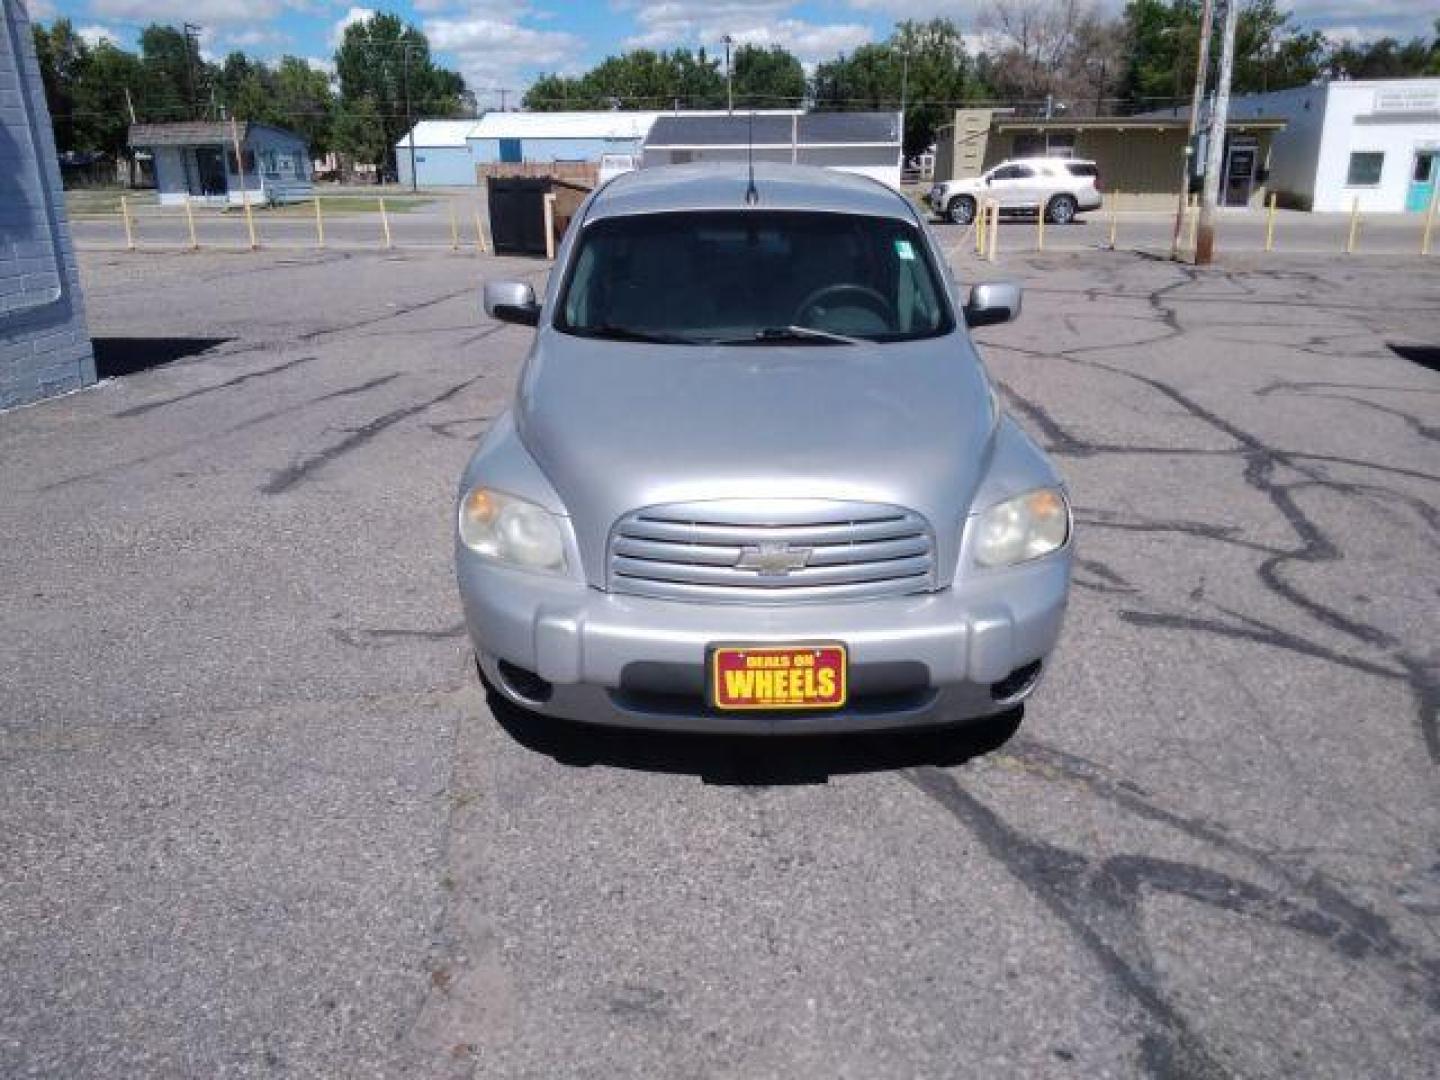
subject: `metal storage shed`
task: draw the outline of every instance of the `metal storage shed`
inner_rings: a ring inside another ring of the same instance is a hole
[[[902,116],[894,112],[769,113],[669,114],[658,117],[644,144],[644,167],[707,161],[743,161],[752,150],[755,160],[815,165],[870,176],[898,190],[901,184]]]
[[[477,120],[421,120],[395,146],[398,179],[403,186],[411,183],[411,140],[414,140],[414,167],[419,186],[473,186],[477,183],[473,157],[467,139],[477,126]]]
[[[568,162],[598,162],[605,153],[639,153],[646,135],[659,114],[654,112],[593,111],[589,112],[507,112],[486,114],[468,136],[474,159],[478,165]]]

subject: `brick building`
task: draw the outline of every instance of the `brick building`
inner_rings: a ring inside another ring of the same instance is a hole
[[[0,410],[94,383],[96,374],[64,202],[52,130],[33,44],[31,24],[24,0],[0,0],[4,20],[0,20]]]

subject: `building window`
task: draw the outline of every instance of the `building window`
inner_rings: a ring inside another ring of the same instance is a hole
[[[1379,186],[1384,158],[1384,152],[1352,152],[1350,156],[1346,185],[1351,187],[1364,186]]]

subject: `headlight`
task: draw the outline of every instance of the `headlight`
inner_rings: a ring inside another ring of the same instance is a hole
[[[1008,566],[1044,556],[1062,547],[1069,537],[1070,513],[1064,493],[1058,488],[1043,488],[1031,491],[993,506],[978,516],[973,550],[975,562],[982,567]]]
[[[492,489],[477,487],[470,490],[461,501],[459,509],[459,534],[464,544],[477,554],[529,569],[563,572],[566,565],[564,539],[558,519],[536,504]]]

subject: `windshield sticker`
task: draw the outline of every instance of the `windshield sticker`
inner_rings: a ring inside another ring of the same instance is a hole
[[[913,261],[915,257],[914,249],[910,241],[903,239],[897,239],[895,242],[895,248],[898,255],[902,260]]]

